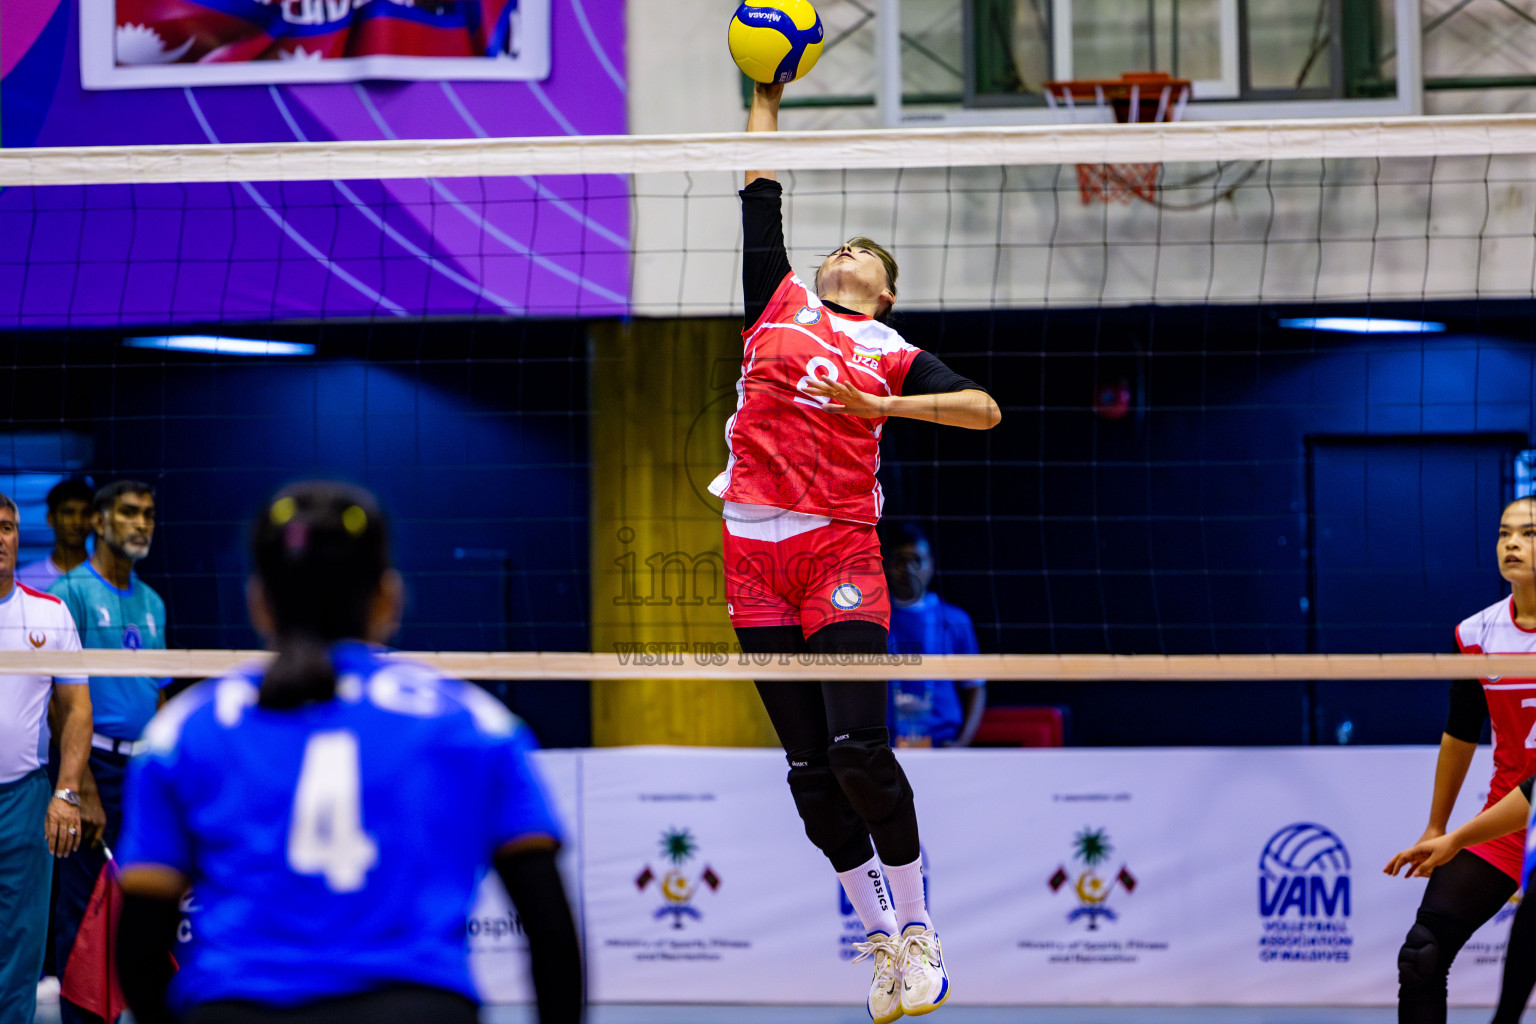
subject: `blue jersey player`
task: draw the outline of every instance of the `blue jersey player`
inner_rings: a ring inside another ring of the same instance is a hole
[[[257,518],[249,599],[253,622],[277,653],[273,663],[200,684],[171,702],[153,719],[129,776],[120,857],[125,901],[117,947],[123,989],[139,1022],[474,1022],[478,1010],[466,960],[465,922],[481,871],[493,864],[506,885],[529,940],[541,1022],[576,1022],[582,1014],[580,957],[574,925],[555,864],[559,830],[530,765],[518,722],[498,701],[471,685],[441,678],[427,668],[383,658],[378,647],[397,627],[403,586],[389,564],[384,519],[370,495],[342,484],[306,483],[284,490]],[[199,904],[195,940],[177,951],[181,970],[171,975],[178,900],[190,884]]]

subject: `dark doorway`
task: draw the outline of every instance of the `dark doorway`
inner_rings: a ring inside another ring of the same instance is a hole
[[[1513,497],[1514,454],[1528,444],[1524,436],[1509,434],[1315,437],[1308,440],[1311,569],[1310,597],[1311,649],[1321,653],[1453,652],[1453,626],[1509,591],[1498,574],[1494,548],[1501,505]],[[1309,718],[1313,743],[1437,743],[1445,719],[1445,681],[1316,683]]]

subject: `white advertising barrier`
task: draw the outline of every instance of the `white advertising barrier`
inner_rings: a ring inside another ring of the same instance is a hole
[[[1264,749],[914,751],[900,754],[917,795],[931,910],[944,943],[957,1004],[1389,1004],[1395,1000],[1397,954],[1425,885],[1381,873],[1390,855],[1417,839],[1426,817],[1435,759],[1434,748],[1284,748]],[[847,963],[862,932],[823,857],[807,843],[784,782],[785,762],[778,751],[632,748],[540,754],[538,762],[568,823],[567,877],[581,914],[591,999],[596,1002],[768,1002],[776,990],[748,991],[742,978],[793,976],[793,1002],[856,1003],[863,998],[868,969]],[[1452,1003],[1489,1005],[1497,992],[1508,912],[1475,934],[1451,975]],[[491,1002],[526,999],[521,935],[486,936],[471,940],[478,979]],[[1492,760],[1481,750],[1458,807],[1458,823],[1481,807]],[[475,918],[506,921],[505,903],[485,896]]]

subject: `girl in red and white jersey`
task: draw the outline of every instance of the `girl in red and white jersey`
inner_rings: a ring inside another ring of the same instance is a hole
[[[876,530],[883,502],[877,478],[880,433],[887,418],[897,416],[977,429],[994,427],[1001,413],[986,391],[907,342],[883,321],[895,300],[897,269],[891,254],[870,239],[853,238],[825,259],[809,287],[790,267],[783,237],[780,187],[772,171],[751,171],[743,190],[745,331],[737,410],[726,427],[730,461],[710,489],[725,500],[723,549],[729,614],[744,653],[886,654],[890,611]],[[870,939],[856,947],[875,964],[868,1007],[875,1024],[933,1011],[948,997],[942,952],[925,905],[917,823],[912,791],[888,744],[885,680],[763,683],[757,687],[789,760],[788,782],[809,839],[828,856]],[[782,85],[756,86],[747,130],[775,131]]]
[[[1446,1021],[1447,977],[1453,958],[1473,933],[1503,906],[1518,889],[1526,835],[1523,830],[1471,845],[1433,869],[1414,924],[1399,955],[1399,1021],[1403,1024],[1442,1024]],[[1478,681],[1459,680],[1451,685],[1450,711],[1441,742],[1428,826],[1419,842],[1425,844],[1442,838],[1485,722],[1491,719],[1494,748],[1494,769],[1484,810],[1492,806],[1536,771],[1536,679],[1491,678]],[[1458,648],[1468,654],[1536,653],[1536,498],[1519,498],[1503,510],[1496,549],[1501,574],[1512,586],[1512,594],[1463,621],[1455,630]],[[1390,874],[1411,862],[1410,851],[1403,851],[1387,866]]]

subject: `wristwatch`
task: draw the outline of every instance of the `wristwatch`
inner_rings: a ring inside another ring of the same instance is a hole
[[[81,803],[79,795],[76,791],[66,788],[61,788],[54,791],[53,798],[61,800],[73,806],[79,807]]]

